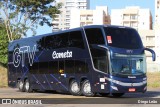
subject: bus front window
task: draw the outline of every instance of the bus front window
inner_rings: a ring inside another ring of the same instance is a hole
[[[112,74],[115,75],[113,74],[126,75],[139,75],[144,74],[146,73],[145,66],[145,59],[143,58],[131,58],[127,57],[129,58],[115,58],[111,59]]]
[[[105,27],[104,30],[106,34],[106,38],[107,40],[108,46],[119,48],[130,49],[142,49],[143,47],[143,46],[142,42],[138,33],[135,29],[127,28],[119,28],[109,27]]]

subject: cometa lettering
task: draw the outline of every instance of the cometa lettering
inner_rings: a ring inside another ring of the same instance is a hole
[[[53,58],[53,59],[66,58],[71,58],[72,56],[72,51],[68,51],[68,49],[66,52],[62,52],[58,53],[55,51],[54,50],[52,56]]]

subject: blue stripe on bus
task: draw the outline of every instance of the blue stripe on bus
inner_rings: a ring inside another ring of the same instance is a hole
[[[52,74],[50,74],[52,78],[53,77],[57,82],[60,82],[57,78],[54,78],[56,77]],[[65,85],[64,85],[61,83],[62,88],[63,86],[68,92],[68,90]]]
[[[26,66],[23,66],[27,69],[26,70],[23,74],[21,78],[22,80],[26,74],[29,70]],[[23,71],[25,70],[23,69],[22,67]]]
[[[42,51],[37,57],[35,54],[35,57],[34,62],[38,62],[39,61],[39,57],[43,54],[44,51]]]
[[[51,85],[48,80],[45,74],[44,75],[45,77],[51,89],[52,89]]]
[[[45,88],[35,76],[36,75],[32,75],[40,84],[43,89],[45,89]]]

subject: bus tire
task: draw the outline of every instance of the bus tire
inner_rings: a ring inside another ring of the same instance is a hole
[[[124,95],[124,93],[113,93],[111,94],[115,97],[120,97]]]
[[[82,93],[80,87],[80,86],[76,80],[72,80],[70,83],[70,85],[69,90],[72,95],[76,96],[80,96]]]
[[[17,82],[17,86],[20,92],[24,92],[25,91],[24,88],[24,82],[22,80],[18,80]]]
[[[28,79],[26,79],[24,84],[24,88],[25,92],[29,92],[28,93],[32,92],[31,85]]]
[[[88,81],[87,79],[83,81],[81,91],[82,89],[82,94],[88,97],[96,96],[94,95],[96,94],[91,91],[91,86],[89,80]]]

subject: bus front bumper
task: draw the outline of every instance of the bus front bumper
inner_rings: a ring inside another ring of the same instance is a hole
[[[113,83],[111,83],[110,88],[110,92],[113,93],[135,93],[140,92],[145,93],[147,90],[147,84],[144,84],[140,86],[135,86],[133,85],[137,83],[131,83],[131,86],[124,86]]]

